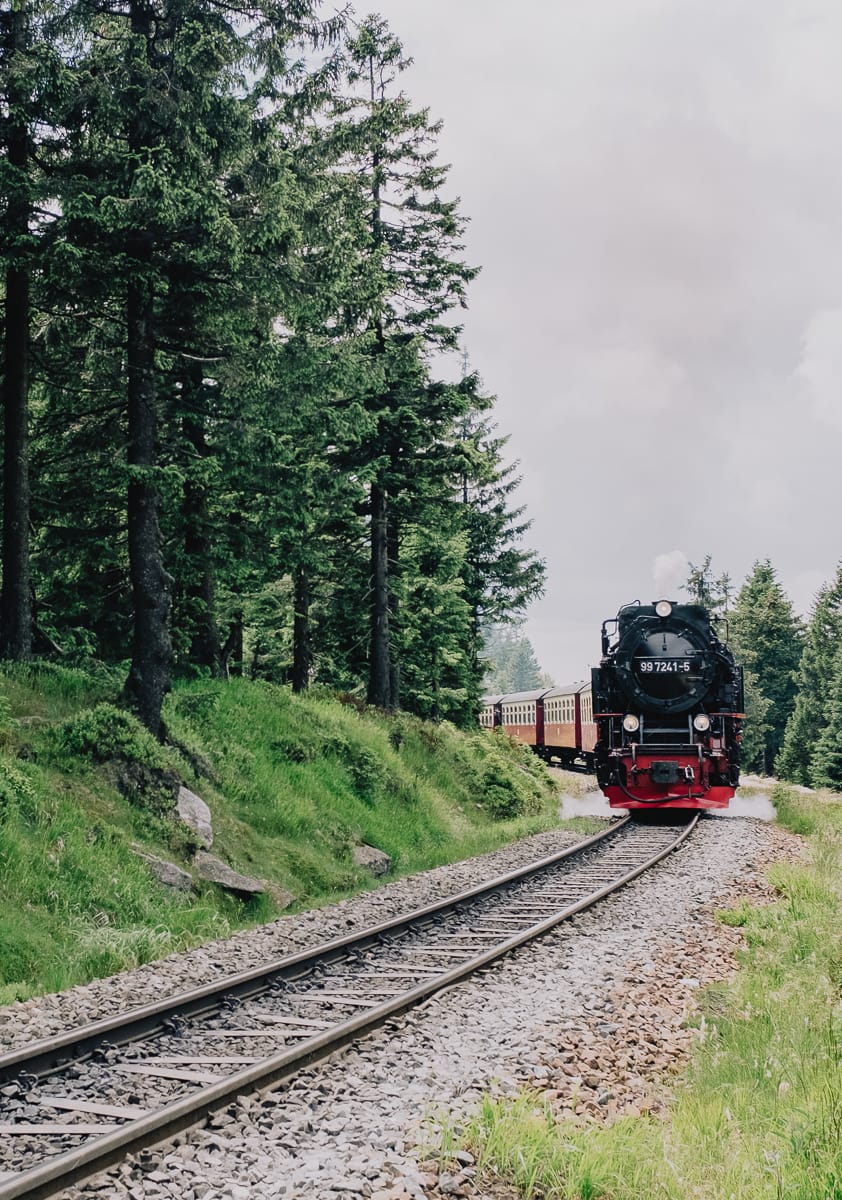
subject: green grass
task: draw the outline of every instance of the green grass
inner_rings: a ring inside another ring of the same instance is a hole
[[[778,898],[774,904],[756,909],[745,903],[720,916],[725,923],[741,926],[747,944],[736,980],[710,987],[702,996],[706,1024],[664,1120],[624,1117],[604,1126],[556,1120],[537,1095],[498,1102],[487,1098],[463,1139],[477,1152],[481,1169],[493,1169],[525,1197],[539,1196],[551,1200],[629,1200],[633,1197],[662,1197],[666,1200],[842,1200],[842,796],[827,794],[812,796],[779,786],[774,797],[781,823],[809,835],[809,861],[803,865],[777,864],[768,873]]]
[[[0,669],[0,1003],[64,987],[144,962],[276,915],[269,893],[245,903],[210,885],[201,885],[192,896],[174,897],[154,881],[132,844],[188,867],[193,835],[171,816],[173,789],[183,782],[204,797],[214,816],[214,852],[237,868],[293,893],[296,908],[319,904],[376,885],[372,875],[352,863],[354,845],[372,843],[393,857],[392,877],[480,853],[558,823],[556,788],[534,755],[498,736],[359,711],[325,694],[296,699],[285,689],[238,679],[222,684],[203,679],[176,687],[164,710],[171,741],[162,748],[116,703],[122,676],[95,665],[89,671],[35,663]]]

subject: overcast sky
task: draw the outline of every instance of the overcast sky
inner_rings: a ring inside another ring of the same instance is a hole
[[[520,496],[533,520],[530,542],[547,561],[547,596],[531,608],[526,629],[542,665],[559,683],[583,676],[599,656],[599,624],[625,601],[655,599],[655,558],[678,551],[696,564],[711,553],[714,569],[742,582],[755,559],[770,557],[799,612],[842,557],[842,75],[842,5],[836,0],[520,0],[383,0],[377,5],[416,62],[402,80],[412,101],[445,121],[440,150],[469,223],[466,258],[483,269],[472,287],[464,338],[472,365],[498,399],[497,420],[524,475]]]

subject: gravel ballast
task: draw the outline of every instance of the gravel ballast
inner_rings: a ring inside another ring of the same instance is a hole
[[[292,1196],[326,1200],[357,1196],[406,1200],[437,1194],[480,1196],[469,1155],[440,1177],[426,1168],[420,1145],[434,1137],[436,1111],[458,1123],[483,1093],[514,1094],[523,1084],[541,1089],[559,1112],[600,1120],[617,1112],[658,1111],[657,1075],[683,1054],[691,1036],[682,1026],[698,985],[730,971],[729,948],[711,922],[711,906],[735,892],[757,893],[764,863],[795,854],[799,843],[773,826],[748,818],[707,817],[685,847],[601,905],[469,981],[431,998],[423,1007],[267,1097],[247,1098],[177,1147],[165,1148],[66,1194],[192,1200],[245,1200]],[[527,839],[495,854],[409,878],[326,909],[285,918],[266,927],[62,995],[30,1001],[0,1012],[0,1036],[10,1046],[193,986],[222,972],[233,972],[371,924],[560,849],[579,839],[564,830]]]

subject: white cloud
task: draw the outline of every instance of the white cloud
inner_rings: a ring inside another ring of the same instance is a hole
[[[591,416],[608,413],[619,408],[632,409],[640,415],[667,411],[687,397],[687,374],[682,366],[672,361],[652,346],[630,340],[625,344],[619,343],[593,347],[578,354],[573,353],[560,369],[560,403],[567,418],[575,411]]]
[[[809,322],[803,340],[803,351],[796,373],[806,385],[817,416],[828,424],[842,431],[842,308],[817,312]]]

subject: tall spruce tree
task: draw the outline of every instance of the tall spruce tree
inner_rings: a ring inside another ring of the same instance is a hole
[[[523,545],[523,539],[532,523],[525,518],[525,507],[512,507],[513,496],[520,482],[516,463],[506,464],[502,458],[508,438],[497,436],[488,415],[494,401],[481,391],[478,376],[466,375],[462,383],[474,399],[473,409],[457,427],[456,454],[457,473],[454,483],[461,506],[461,520],[468,539],[464,572],[466,596],[470,611],[470,634],[469,653],[473,677],[472,694],[477,702],[484,686],[485,667],[480,660],[483,648],[483,630],[504,622],[516,622],[522,619],[528,604],[543,594],[546,570],[544,562],[531,550]]]
[[[795,704],[795,673],[798,667],[802,645],[802,629],[791,602],[782,589],[769,559],[755,563],[752,571],[739,591],[731,618],[734,646],[738,659],[756,679],[759,695],[768,702],[765,715],[766,730],[754,753],[751,749],[748,727],[744,745],[745,766],[771,773],[783,742],[785,728]],[[758,712],[763,708],[762,698],[757,704]]]
[[[406,615],[401,628],[401,660],[405,707],[420,716],[434,720],[447,719],[464,725],[476,715],[468,651],[470,614],[462,575],[467,545],[464,533],[444,530],[438,522],[435,526],[415,527],[408,532],[402,552],[406,569],[403,579],[402,609]]]
[[[4,268],[2,399],[4,413],[2,587],[0,594],[0,657],[21,660],[31,657],[33,634],[30,564],[31,487],[30,478],[30,390],[32,277],[36,268],[39,218],[36,214],[43,192],[43,172],[36,155],[36,128],[46,130],[50,121],[48,92],[49,52],[43,43],[45,10],[33,0],[13,0],[0,15],[0,138],[4,152],[0,165],[0,259]]]
[[[835,663],[838,649],[842,642],[842,563],[839,563],[833,582],[823,586],[816,597],[806,632],[803,650],[796,678],[796,694],[794,708],[786,726],[782,748],[775,769],[783,779],[809,786],[813,778],[813,761],[819,741],[831,718],[828,694],[834,685]],[[828,751],[826,747],[821,751],[824,759]]]
[[[455,347],[459,329],[449,321],[452,310],[465,304],[466,286],[477,271],[461,261],[463,225],[456,201],[441,198],[448,170],[436,162],[436,141],[441,124],[431,123],[427,110],[414,110],[395,84],[411,63],[383,20],[369,16],[346,43],[344,65],[345,94],[334,102],[328,138],[343,148],[345,173],[358,184],[360,200],[369,215],[368,270],[361,273],[357,303],[347,313],[351,328],[368,332],[376,374],[364,406],[374,420],[372,435],[360,448],[359,468],[365,470],[369,491],[371,601],[368,701],[385,708],[399,707],[399,669],[390,635],[390,621],[394,624],[397,592],[391,583],[399,568],[400,533],[397,501],[410,485],[418,459],[459,411],[448,411],[447,404],[459,396],[454,389],[429,390],[424,376],[429,353]]]
[[[817,738],[811,743],[812,749],[808,771],[808,784],[817,788],[828,788],[838,791],[842,788],[842,641],[837,640],[834,645],[831,674],[826,683],[822,725]]]
[[[693,602],[704,606],[712,615],[727,616],[732,607],[733,589],[730,575],[726,572],[718,577],[714,576],[711,564],[712,556],[707,554],[700,565],[689,564],[690,572],[684,588],[688,593]]]

